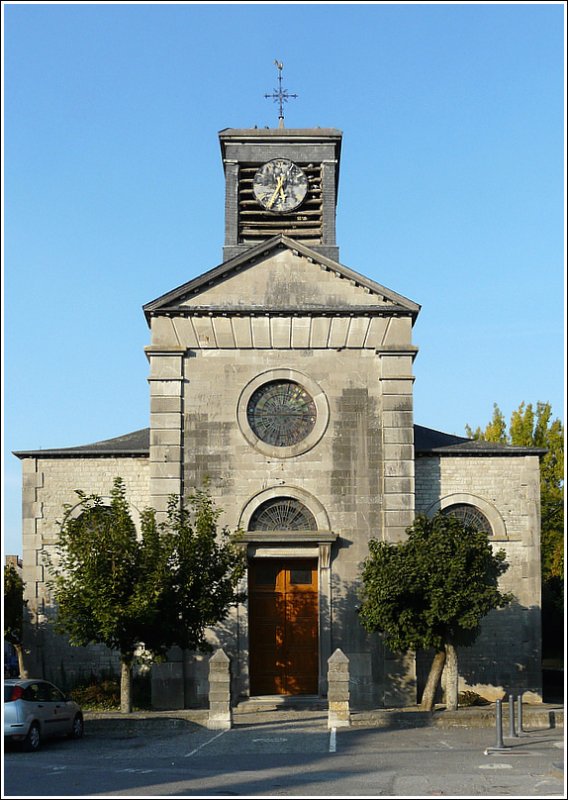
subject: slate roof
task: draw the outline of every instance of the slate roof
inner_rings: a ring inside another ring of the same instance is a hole
[[[456,436],[418,425],[414,425],[414,443],[416,456],[441,454],[454,456],[466,455],[480,456],[485,455],[497,456],[526,455],[544,455],[547,451],[541,448],[531,447],[522,447],[477,440]]]
[[[36,457],[56,457],[69,458],[73,457],[138,456],[149,456],[150,428],[145,428],[140,430],[114,438],[79,446],[63,448],[44,449],[29,451],[14,451],[14,455],[19,458]]]
[[[418,425],[414,425],[415,456],[441,455],[452,456],[509,456],[544,455],[547,451],[541,448],[527,447],[519,447],[474,440],[445,433]],[[118,437],[80,446],[26,451],[14,451],[14,455],[21,459],[32,457],[57,458],[122,456],[123,457],[149,456],[150,428],[145,428]]]

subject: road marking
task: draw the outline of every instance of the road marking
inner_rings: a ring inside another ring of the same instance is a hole
[[[440,740],[440,743],[446,747],[451,750],[453,749],[453,746],[452,746],[446,742],[442,740]]]
[[[336,752],[336,728],[332,728],[330,734],[329,748],[329,752],[332,753]]]
[[[272,737],[274,738],[267,737],[263,737],[261,738],[257,738],[253,739],[253,742],[268,742],[277,743],[284,742],[288,741],[288,739],[284,737]]]
[[[191,757],[203,748],[211,743],[227,732],[230,729],[224,729],[207,741],[203,743],[189,753],[183,757]]]
[[[504,757],[506,756],[517,757],[526,757],[537,756],[539,757],[543,755],[542,751],[524,751],[519,749],[519,747],[513,747],[507,746],[503,748],[488,748],[484,751],[484,755],[490,755],[494,753],[497,753]]]
[[[481,765],[480,764],[479,769],[512,769],[512,765],[511,764],[501,763],[494,763],[492,764],[487,764]]]
[[[153,769],[133,768],[122,768],[115,771],[118,773],[130,773],[147,774],[155,771]]]

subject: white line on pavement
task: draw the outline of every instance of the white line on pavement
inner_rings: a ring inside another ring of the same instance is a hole
[[[336,752],[336,728],[332,728],[330,734],[329,748],[329,752],[332,753]]]
[[[197,753],[200,750],[214,741],[222,735],[226,733],[228,729],[224,729],[210,739],[200,745],[189,753],[183,757],[190,757]]]

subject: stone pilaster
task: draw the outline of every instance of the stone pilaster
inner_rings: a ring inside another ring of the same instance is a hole
[[[413,522],[415,511],[414,437],[413,416],[413,384],[412,365],[414,354],[402,350],[379,353],[380,367],[381,392],[383,405],[382,424],[382,444],[384,461],[383,470],[383,538],[387,541],[399,541],[404,538],[406,529]]]
[[[320,679],[319,691],[321,695],[327,692],[326,677],[324,667],[325,661],[331,653],[332,642],[331,621],[331,601],[332,597],[331,580],[331,543],[319,543],[319,577],[318,584],[319,588],[320,630],[320,667],[319,671]]]
[[[149,379],[150,393],[150,504],[157,512],[158,522],[164,518],[170,495],[183,495],[183,369],[185,348],[177,346],[164,347],[160,346],[152,346],[145,349],[151,365]]]

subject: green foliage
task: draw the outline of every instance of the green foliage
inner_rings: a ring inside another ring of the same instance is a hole
[[[143,523],[161,543],[161,560],[159,568],[161,592],[157,602],[157,624],[146,629],[144,642],[158,653],[175,644],[183,648],[206,650],[212,649],[206,640],[206,629],[227,617],[230,606],[244,600],[244,595],[237,590],[238,583],[244,573],[246,563],[243,550],[238,544],[238,536],[232,536],[226,528],[218,530],[218,521],[221,511],[215,507],[207,490],[198,490],[185,505],[174,497],[170,499],[166,521],[156,528],[154,514],[148,514]]]
[[[409,649],[430,648],[441,651],[446,644],[471,645],[479,633],[480,620],[491,610],[507,605],[512,599],[511,595],[502,594],[498,589],[498,579],[508,568],[503,550],[494,554],[485,534],[467,526],[452,516],[439,513],[432,518],[420,515],[407,530],[407,540],[396,544],[372,540],[369,545],[370,555],[365,561],[362,574],[363,590],[360,618],[366,630],[382,632],[386,643],[393,651],[404,652]]]
[[[141,515],[141,538],[137,538],[136,530],[128,511],[125,487],[121,478],[115,478],[109,507],[105,507],[101,497],[77,491],[79,508],[66,507],[57,542],[57,561],[50,559],[52,579],[49,583],[57,605],[57,629],[68,635],[72,644],[83,645],[101,643],[120,652],[123,663],[131,664],[137,647],[142,644],[155,655],[163,654],[170,646],[177,645],[183,648],[206,649],[205,630],[225,617],[231,604],[243,598],[235,589],[245,567],[244,556],[226,529],[217,531],[218,511],[206,490],[199,491],[190,499],[188,508],[177,496],[170,498],[167,521],[157,526],[155,510],[147,508]]]
[[[100,682],[94,681],[86,685],[75,687],[70,693],[71,698],[80,705],[83,710],[95,710],[99,711],[116,710],[120,708],[120,685],[117,680],[105,679]]]
[[[105,507],[100,496],[76,492],[79,498],[78,510],[66,505],[56,548],[57,562],[48,559],[53,577],[49,584],[57,604],[57,629],[68,635],[72,644],[85,646],[91,643],[101,643],[120,652],[124,662],[129,663],[140,640],[140,631],[155,615],[155,587],[151,586],[153,575],[148,573],[143,557],[147,543],[138,541],[134,524],[129,514],[124,482],[116,477],[111,494],[110,507]]]
[[[496,403],[494,406],[493,417],[484,430],[479,427],[474,431],[466,424],[466,433],[468,437],[477,440],[482,440],[505,444],[507,441],[507,435],[505,418]]]
[[[120,710],[120,684],[118,678],[105,677],[99,678],[92,676],[89,681],[79,684],[71,690],[70,695],[84,710],[99,711],[109,711]],[[138,675],[133,678],[132,691],[133,695],[133,705],[135,709],[147,709],[151,708],[150,696],[149,675]]]
[[[23,616],[26,602],[23,597],[25,585],[13,564],[7,564],[4,568],[4,639],[12,644],[20,644],[22,640]]]

